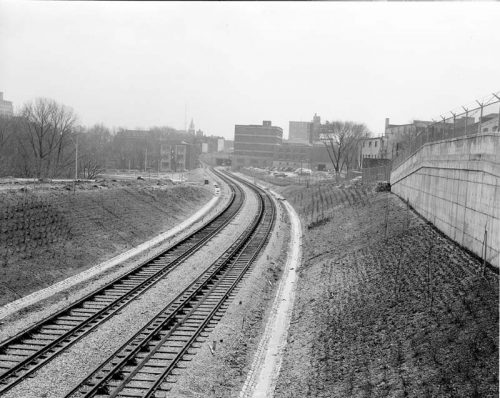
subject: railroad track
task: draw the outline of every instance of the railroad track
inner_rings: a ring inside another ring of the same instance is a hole
[[[12,337],[0,343],[0,395],[31,375],[35,371],[94,329],[141,295],[158,282],[200,248],[233,220],[240,210],[245,199],[244,191],[222,174],[216,173],[231,186],[231,199],[221,213],[184,239],[156,257],[141,264],[126,274],[114,280],[103,287]]]
[[[269,238],[275,219],[275,208],[268,194],[261,190],[254,189],[259,193],[259,211],[249,227],[241,234],[229,249],[225,252],[189,286],[164,308],[147,324],[66,396],[67,398],[114,397],[163,397],[175,380],[174,370],[183,367],[182,362],[189,360],[195,354],[191,351],[208,336],[208,331],[218,322],[229,304],[229,298],[254,261]]]

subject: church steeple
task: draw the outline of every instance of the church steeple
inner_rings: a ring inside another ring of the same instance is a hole
[[[195,132],[195,126],[192,118],[189,126],[188,133],[193,134],[194,136]]]

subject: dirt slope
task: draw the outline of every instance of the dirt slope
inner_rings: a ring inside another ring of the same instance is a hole
[[[156,181],[142,181],[132,180],[79,184],[74,191],[72,186],[63,184],[49,185],[42,189],[30,189],[0,190],[0,305],[47,286],[90,267],[136,245],[153,236],[167,230],[193,213],[212,197],[212,191],[199,185],[175,184],[164,182],[157,185]]]
[[[298,283],[297,297],[285,356],[275,397],[498,397],[498,276],[487,271],[486,278],[481,277],[481,263],[448,240],[408,209],[401,200],[389,193],[368,194],[360,190],[345,190],[323,187],[321,191],[310,189],[313,199],[300,187],[288,187],[281,190],[298,209],[306,226],[304,245],[304,261]]]

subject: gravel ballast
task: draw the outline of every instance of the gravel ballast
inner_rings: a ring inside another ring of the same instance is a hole
[[[81,380],[137,331],[182,290],[229,246],[242,229],[249,224],[256,209],[256,197],[246,188],[248,201],[244,204],[244,210],[238,214],[237,218],[204,248],[189,259],[143,295],[123,309],[119,314],[106,322],[74,345],[63,354],[53,360],[46,366],[35,373],[34,377],[23,382],[5,394],[8,398],[49,397],[62,397],[78,384]]]
[[[287,214],[278,200],[277,202],[278,209],[276,225],[268,244],[254,264],[251,271],[242,281],[227,310],[224,315],[197,350],[189,364],[189,369],[179,373],[176,382],[172,385],[172,389],[166,396],[171,398],[184,397],[230,398],[239,396],[242,387],[245,382],[267,322],[287,257],[289,237],[289,227]]]

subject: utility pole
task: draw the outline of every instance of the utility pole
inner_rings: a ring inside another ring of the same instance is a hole
[[[146,173],[147,169],[147,156],[148,152],[147,149],[148,149],[146,145],[145,154],[145,168],[144,170]]]
[[[75,182],[78,178],[78,135],[76,136],[75,149]]]

